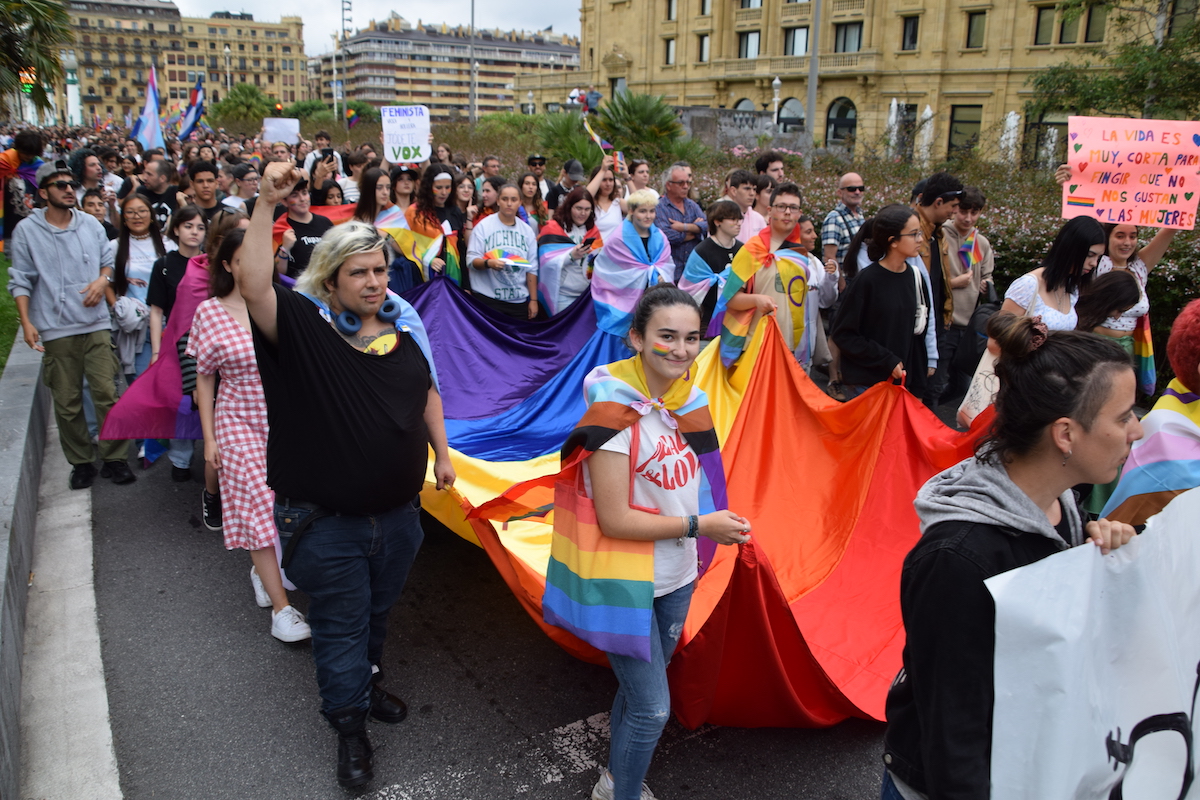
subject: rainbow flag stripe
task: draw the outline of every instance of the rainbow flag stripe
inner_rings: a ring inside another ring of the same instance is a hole
[[[1092,208],[1095,204],[1095,199],[1091,197],[1068,196],[1067,201],[1067,205],[1081,207]]]

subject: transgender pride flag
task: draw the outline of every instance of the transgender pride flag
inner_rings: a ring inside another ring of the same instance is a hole
[[[164,148],[165,144],[159,119],[159,93],[158,93],[155,67],[151,66],[147,88],[146,103],[131,135],[147,150],[154,148]]]

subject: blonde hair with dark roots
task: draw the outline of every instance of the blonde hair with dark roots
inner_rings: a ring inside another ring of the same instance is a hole
[[[297,280],[296,290],[314,297],[328,305],[332,296],[325,283],[334,279],[341,266],[349,258],[358,254],[375,252],[384,249],[386,240],[373,225],[356,221],[348,221],[333,228],[325,234],[313,250],[308,267]]]

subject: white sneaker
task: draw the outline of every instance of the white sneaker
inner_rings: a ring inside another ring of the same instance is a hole
[[[613,778],[606,769],[602,769],[600,777],[591,794],[591,800],[613,800],[614,796],[614,785]],[[656,797],[649,788],[647,784],[643,783],[640,800],[657,800]]]
[[[250,575],[251,580],[257,605],[261,608],[270,608],[273,604],[269,595],[266,591],[259,575],[254,567],[252,567]]]
[[[303,615],[290,605],[278,612],[272,612],[272,618],[271,635],[281,641],[291,643],[311,638],[311,631]]]

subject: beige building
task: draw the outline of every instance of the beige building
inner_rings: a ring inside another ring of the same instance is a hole
[[[377,107],[400,104],[426,104],[434,120],[445,120],[456,114],[467,117],[470,101],[472,49],[469,27],[411,23],[393,12],[386,20],[368,25],[340,43],[336,58],[337,80],[343,84],[345,98],[365,101]],[[534,32],[476,29],[473,53],[476,71],[476,112],[508,111],[526,99],[514,97],[513,82],[516,73],[527,70],[546,77],[575,75],[579,67],[579,40],[571,36],[554,34],[549,30]],[[334,54],[324,54],[314,61],[310,73],[320,90],[320,99],[332,106],[334,102]]]
[[[1037,135],[1025,137],[1027,149],[1061,140],[1066,116],[1024,121],[1024,105],[1032,95],[1026,83],[1033,72],[1102,46],[1110,34],[1105,7],[1096,5],[1080,19],[1068,22],[1049,0],[730,0],[581,0],[581,72],[576,75],[521,74],[514,85],[519,99],[532,89],[540,110],[554,110],[577,82],[592,83],[608,98],[623,90],[663,95],[673,105],[771,111],[774,107],[773,80],[779,78],[779,121],[785,130],[801,129],[809,115],[805,110],[810,54],[815,49],[819,63],[814,133],[817,144],[851,146],[857,143],[890,147],[898,155],[910,154],[915,143],[936,159],[977,139],[999,142],[1005,127],[1030,129]],[[917,127],[927,105],[932,117]],[[819,2],[819,27],[813,27]]]
[[[217,11],[209,18],[184,18],[171,0],[69,0],[67,5],[75,38],[74,51],[82,120],[90,124],[97,116],[102,122],[110,117],[120,124],[139,115],[144,104],[151,65],[156,67],[161,108],[167,109],[177,103],[185,104],[198,76],[204,76],[209,104],[220,100],[229,85],[244,82],[259,86],[270,98],[287,103],[306,98],[306,62],[303,46],[303,23],[300,17],[283,17],[279,23],[257,22],[251,15]],[[65,85],[56,87],[57,109],[68,109]]]

